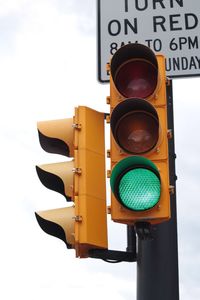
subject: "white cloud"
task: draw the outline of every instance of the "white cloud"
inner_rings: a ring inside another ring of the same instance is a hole
[[[4,16],[15,13],[20,13],[24,5],[30,1],[30,0],[0,0],[0,16]]]

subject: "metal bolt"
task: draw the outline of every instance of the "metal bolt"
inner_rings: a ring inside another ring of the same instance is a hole
[[[173,136],[172,129],[170,129],[167,131],[167,135],[168,139],[172,139]]]
[[[110,102],[110,96],[107,96],[106,98],[106,102],[109,106]]]
[[[171,82],[169,78],[166,78],[166,85],[169,86],[170,86]]]
[[[82,172],[81,168],[73,168],[72,171],[74,173],[80,175]]]
[[[81,127],[81,124],[74,124],[76,123],[72,124],[72,128],[77,129],[79,129],[80,131]]]
[[[157,209],[160,210],[161,209],[161,205],[159,205],[161,204],[157,205]]]
[[[76,221],[74,222],[82,222],[83,219],[82,216],[78,216],[78,215],[72,218]]]
[[[156,149],[156,153],[159,154],[160,152],[160,148],[158,146]]]
[[[107,178],[110,178],[111,174],[111,170],[107,170]]]
[[[175,192],[175,186],[170,185],[169,188],[170,194],[174,194]]]
[[[109,124],[110,122],[110,115],[106,115],[106,123]]]

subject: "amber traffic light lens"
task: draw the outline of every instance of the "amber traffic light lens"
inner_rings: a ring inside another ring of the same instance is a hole
[[[157,70],[155,66],[149,62],[144,60],[134,60],[136,59],[126,62],[120,66],[116,72],[115,79],[114,77],[115,84],[119,92],[126,98],[135,97],[145,98],[151,96],[154,92],[156,88],[157,84]]]
[[[129,153],[136,154],[140,154],[145,153],[153,149],[158,142],[159,134],[159,124],[157,119],[151,114],[147,112],[143,111],[132,111],[134,112],[128,113],[121,117],[116,125],[115,134],[117,142],[122,149]]]

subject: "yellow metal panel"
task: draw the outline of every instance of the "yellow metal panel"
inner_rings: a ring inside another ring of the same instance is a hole
[[[77,256],[83,257],[87,257],[87,251],[91,248],[107,248],[107,221],[106,200],[105,177],[105,161],[104,118],[104,114],[95,111],[89,108],[81,106],[76,109],[75,120],[74,118],[75,124],[79,125],[75,131],[75,181],[75,212],[76,218],[75,231],[75,235]]]

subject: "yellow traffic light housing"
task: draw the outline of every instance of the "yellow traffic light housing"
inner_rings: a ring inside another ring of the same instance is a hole
[[[155,55],[151,49],[141,44],[128,44],[117,51],[114,55],[109,66],[110,74],[110,109],[111,143],[110,155],[111,161],[111,215],[113,220],[117,222],[132,225],[138,222],[160,223],[170,218],[170,194],[169,171],[168,135],[167,112],[166,80],[165,67],[165,58],[161,55]]]
[[[70,161],[38,166],[36,167],[38,175],[41,181],[46,187],[58,192],[65,196],[67,201],[74,201],[73,205],[70,207],[61,208],[47,211],[37,212],[36,217],[39,224],[45,232],[59,238],[65,242],[68,248],[74,248],[76,252],[76,256],[81,258],[88,257],[89,250],[98,248],[101,249],[107,249],[107,214],[106,201],[105,178],[104,114],[83,106],[81,106],[75,109],[75,115],[73,119],[39,122],[38,127],[39,137],[42,148],[47,152],[60,154],[74,158]]]
[[[68,207],[55,209],[45,211],[41,211],[36,213],[36,218],[41,228],[47,233],[54,236],[59,238],[64,241],[68,249],[74,248],[75,246],[75,219],[74,221],[75,211],[74,206],[70,206],[72,207]]]

